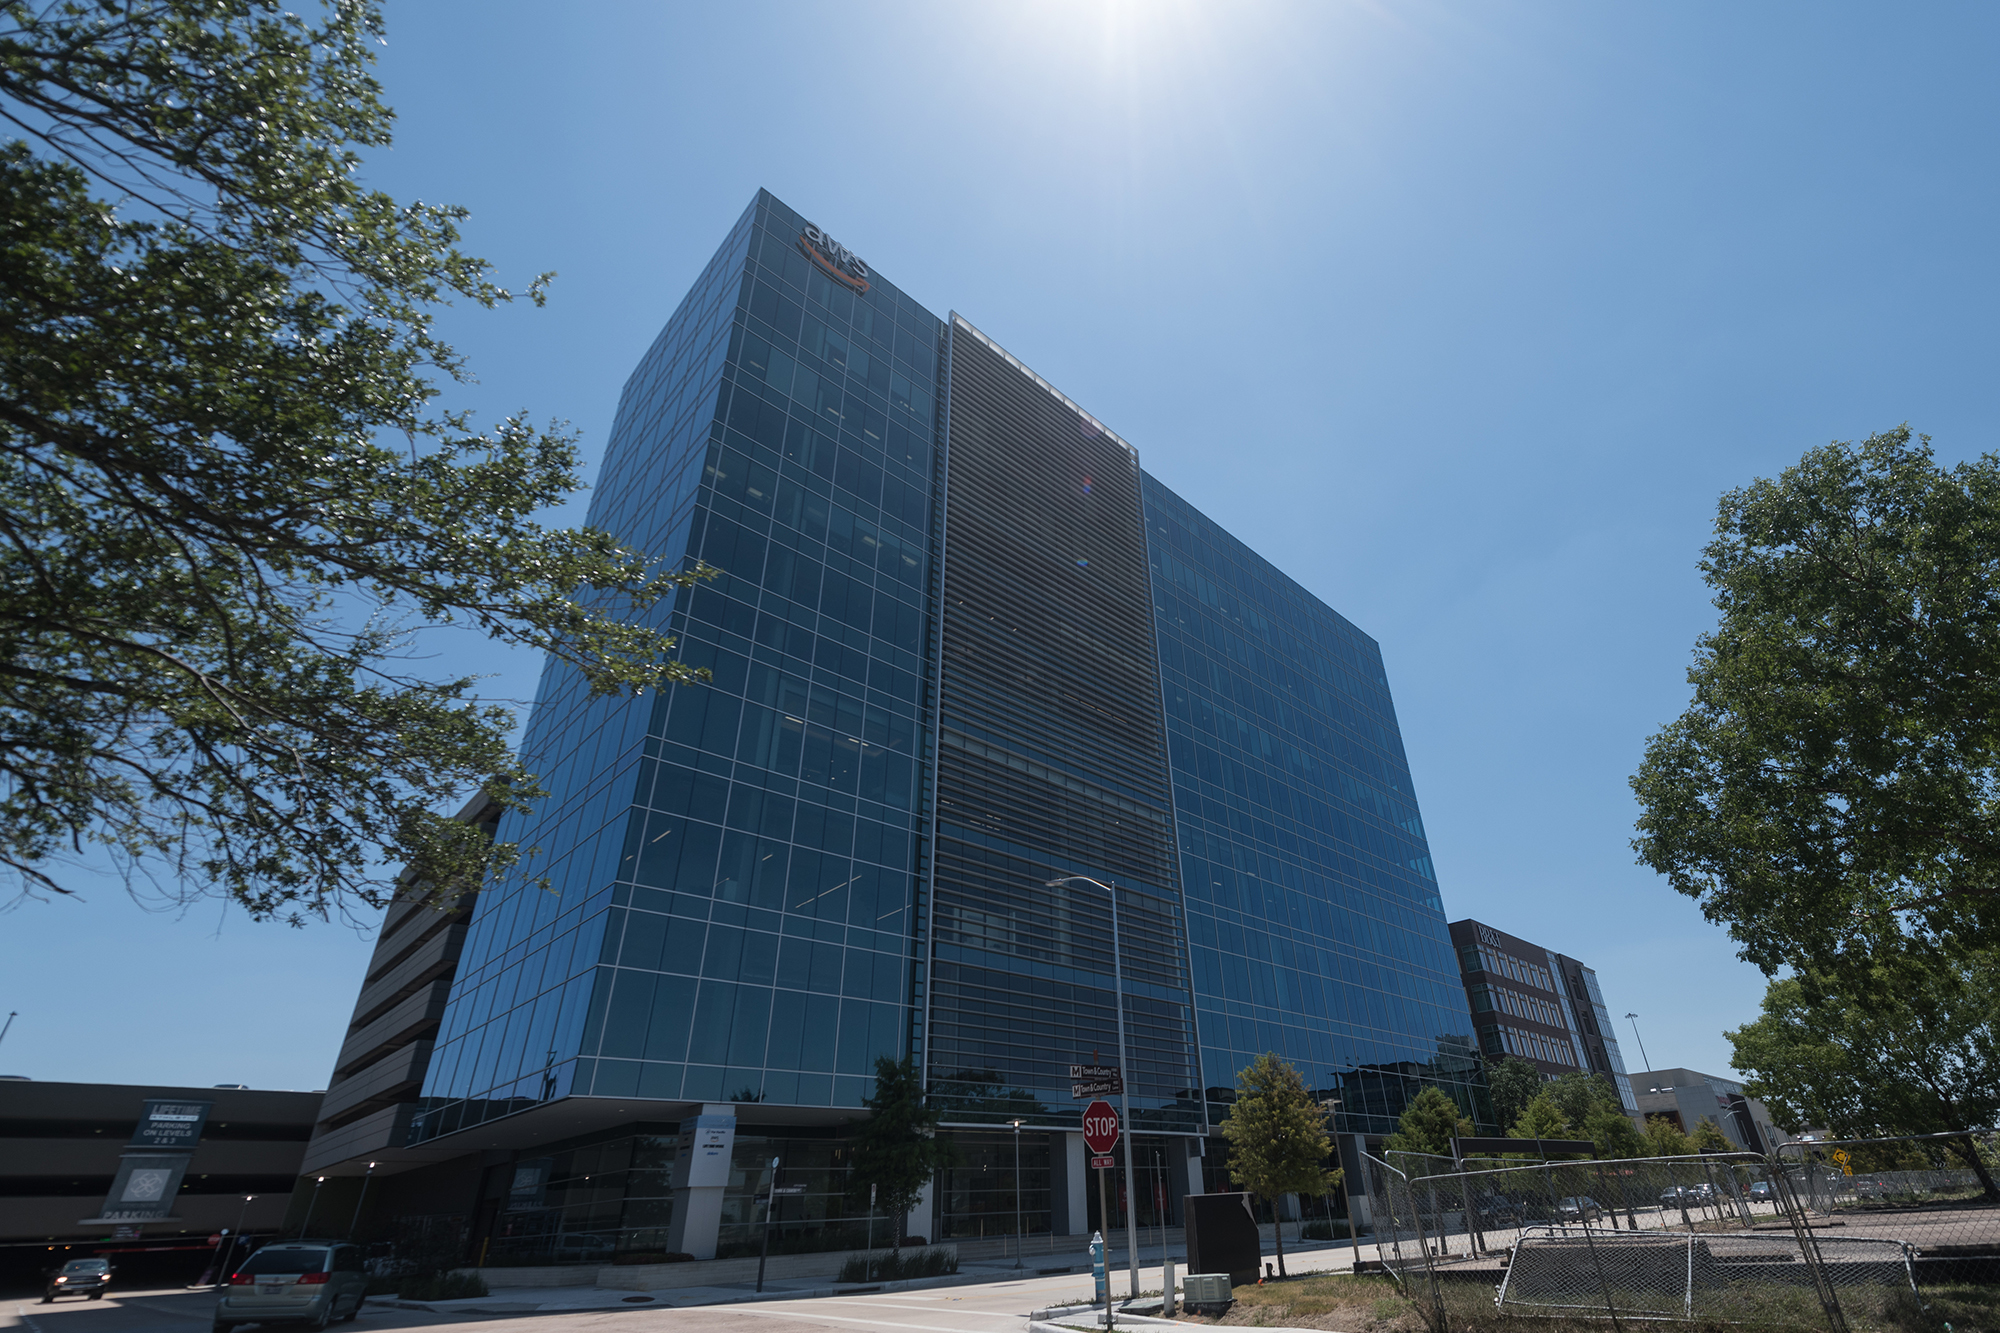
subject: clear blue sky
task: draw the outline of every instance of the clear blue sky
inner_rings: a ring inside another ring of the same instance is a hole
[[[1145,465],[1382,642],[1449,915],[1481,918],[1593,963],[1615,1013],[1638,1010],[1653,1063],[1728,1071],[1723,1029],[1753,1017],[1763,981],[1695,910],[1632,860],[1630,775],[1647,734],[1681,710],[1692,641],[1714,618],[1695,565],[1720,495],[1824,442],[1910,422],[1951,459],[1994,447],[1997,9],[1976,5],[1194,4],[1130,2],[791,5],[433,0],[392,5],[382,71],[401,132],[370,173],[396,194],[469,205],[468,243],[516,278],[558,269],[549,308],[450,317],[483,382],[460,402],[574,421],[593,465],[626,373],[758,185],[769,187],[938,313],[956,308],[1141,449]],[[29,904],[1,917],[0,1010],[21,1009],[0,1069],[33,1077],[322,1087],[369,945],[349,929],[254,926],[232,912],[149,917],[107,884],[81,903]],[[504,695],[528,696],[539,665],[445,644],[441,667],[477,661]]]

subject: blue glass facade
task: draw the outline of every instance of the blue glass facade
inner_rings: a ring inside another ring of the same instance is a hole
[[[1419,1084],[1436,1081],[1485,1121],[1471,1028],[1377,645],[1140,468],[1138,452],[961,318],[938,319],[771,195],[760,192],[635,370],[621,398],[588,519],[664,562],[723,573],[649,612],[711,681],[637,699],[595,699],[560,662],[546,669],[522,749],[550,796],[497,831],[533,854],[477,897],[404,1147],[435,1162],[471,1128],[508,1119],[521,1158],[563,1175],[563,1221],[542,1189],[533,1226],[545,1241],[581,1227],[642,1249],[666,1223],[667,1128],[707,1103],[755,1105],[739,1145],[786,1143],[839,1173],[841,1124],[869,1092],[876,1057],[912,1055],[969,1151],[1002,1152],[992,1128],[1019,1117],[1038,1130],[1027,1228],[1076,1231],[1088,1220],[1067,1066],[1114,1059],[1117,1010],[1104,890],[1055,878],[1086,874],[1117,886],[1134,1129],[1158,1175],[1144,1212],[1200,1184],[1197,1139],[1225,1112],[1237,1070],[1270,1049],[1343,1098],[1343,1130],[1383,1133]],[[960,1170],[938,1190],[937,1235],[984,1235],[1015,1212],[1008,1197]],[[761,1148],[740,1147],[715,1237],[752,1226]],[[637,1165],[622,1208],[575,1181],[607,1174],[611,1142]],[[617,1126],[569,1115],[585,1099],[598,1108],[643,1099]],[[474,1233],[506,1233],[498,1194]],[[832,1185],[820,1220],[846,1226]]]
[[[524,741],[524,759],[552,793],[540,811],[504,820],[499,837],[545,850],[481,897],[430,1067],[416,1137],[431,1138],[567,1094],[706,1101],[734,1095],[805,1106],[858,1106],[875,1057],[905,1050],[910,1010],[921,694],[931,621],[933,417],[941,323],[878,276],[858,293],[815,266],[798,243],[804,220],[761,193],[631,377],[620,403],[589,519],[629,544],[687,567],[699,559],[725,573],[661,609],[683,660],[712,671],[712,682],[642,699],[590,699],[574,671],[550,664]]]
[[[1488,1118],[1468,1013],[1378,644],[1161,483],[1145,477],[1146,522],[1204,1079],[1214,1119],[1229,1099],[1237,1071],[1268,1050],[1298,1066],[1310,1085],[1342,1094],[1342,1130],[1386,1134],[1417,1085],[1435,1081],[1481,1121]]]

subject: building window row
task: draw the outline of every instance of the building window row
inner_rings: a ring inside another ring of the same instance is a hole
[[[1524,995],[1499,987],[1475,986],[1470,991],[1474,1012],[1484,1013],[1496,1010],[1553,1027],[1564,1028],[1568,1026],[1561,1011],[1556,1005],[1533,996]]]
[[[1482,946],[1464,946],[1459,950],[1461,964],[1464,971],[1482,970],[1509,978],[1524,985],[1555,993],[1556,989],[1551,974],[1543,967]]]
[[[1501,1025],[1481,1029],[1481,1046],[1488,1055],[1511,1054],[1547,1063],[1576,1067],[1578,1063],[1571,1043],[1540,1034]]]

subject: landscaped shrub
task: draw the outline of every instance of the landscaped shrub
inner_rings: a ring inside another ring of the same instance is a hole
[[[950,1274],[958,1272],[958,1261],[955,1252],[949,1249],[939,1247],[910,1251],[883,1251],[851,1256],[845,1261],[837,1281],[844,1283],[897,1280]]]
[[[1347,1219],[1336,1219],[1330,1222],[1325,1219],[1304,1222],[1300,1233],[1303,1239],[1314,1240],[1348,1239],[1352,1237],[1351,1222]]]
[[[695,1258],[692,1254],[681,1252],[653,1251],[625,1251],[615,1255],[612,1262],[617,1266],[631,1266],[691,1262]]]
[[[475,1272],[446,1272],[400,1279],[396,1294],[403,1299],[419,1301],[461,1299],[489,1295],[489,1289],[481,1276]]]

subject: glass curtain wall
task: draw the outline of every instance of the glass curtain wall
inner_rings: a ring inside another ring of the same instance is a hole
[[[1311,1087],[1341,1101],[1339,1127],[1346,1132],[1389,1133],[1408,1098],[1428,1082],[1439,1085],[1482,1124],[1490,1120],[1470,1022],[1378,645],[1151,475],[1144,478],[1148,544],[1205,1084],[1211,1119],[1220,1119],[1234,1095],[1236,1074],[1265,1050],[1294,1063]]]
[[[855,287],[812,257],[806,221],[762,191],[626,386],[589,520],[668,562],[705,562],[723,573],[655,614],[680,638],[677,654],[713,680],[640,700],[589,700],[572,672],[550,665],[530,724],[523,755],[552,793],[539,812],[503,825],[500,836],[547,850],[479,900],[415,1134],[426,1139],[565,1093],[692,1100],[737,1096],[784,1104],[859,1106],[877,1055],[901,1055],[910,1029],[922,690],[933,614],[933,437],[941,323],[877,274]],[[529,882],[548,873],[554,895]]]

